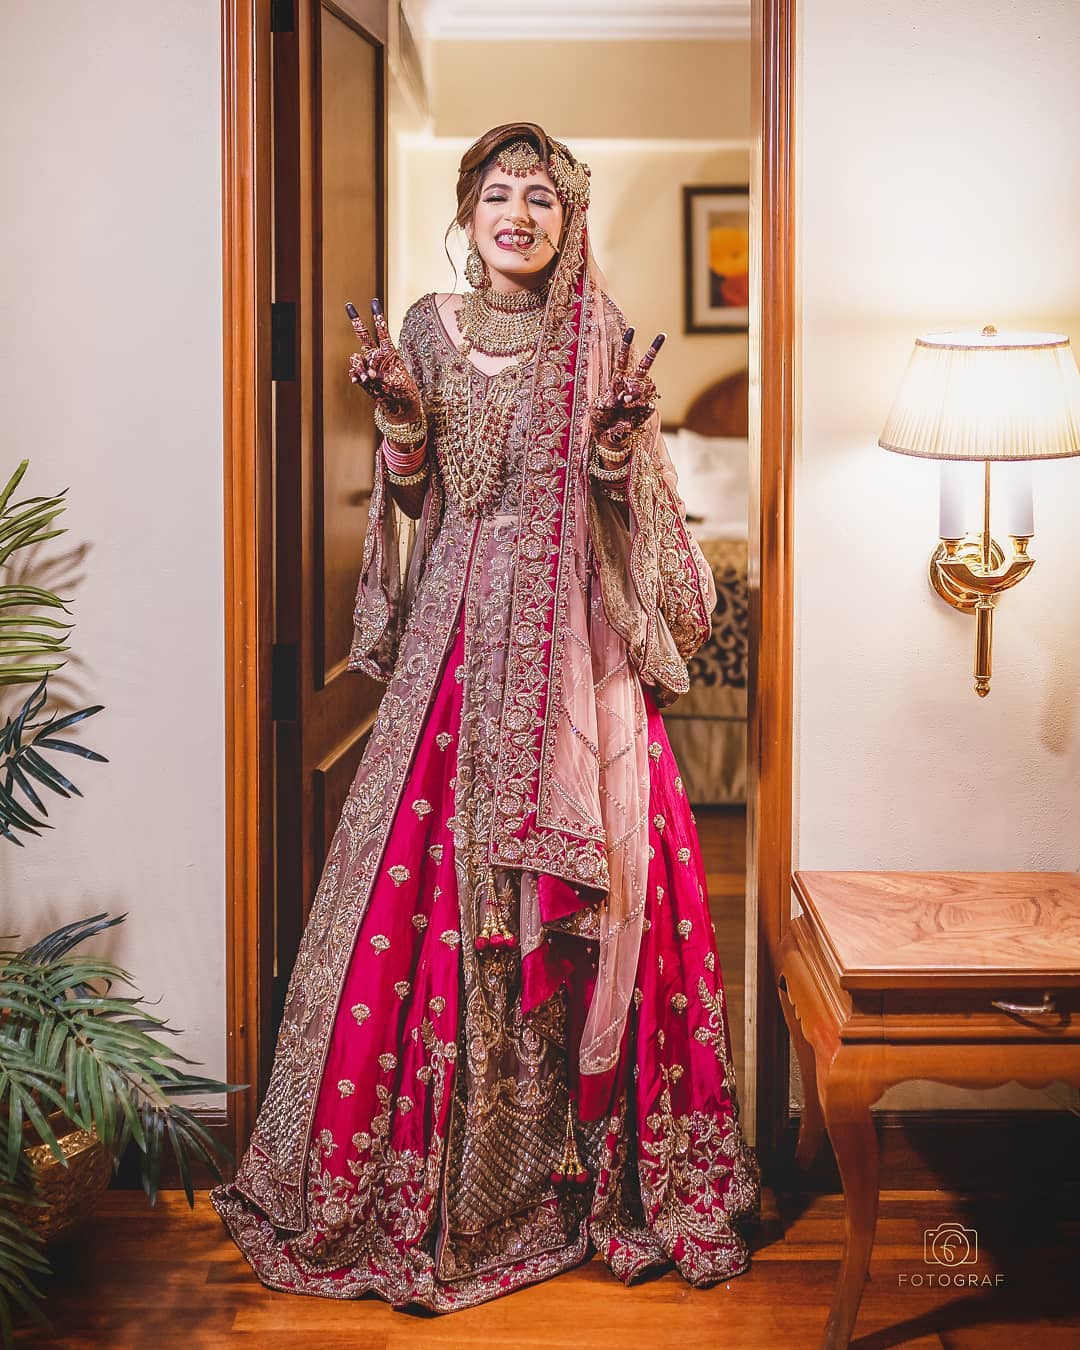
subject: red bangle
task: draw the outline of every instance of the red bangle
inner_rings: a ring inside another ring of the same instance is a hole
[[[404,453],[393,450],[385,438],[382,442],[382,452],[385,463],[392,472],[403,475],[407,475],[417,470],[424,461],[427,453],[426,440],[416,449]]]

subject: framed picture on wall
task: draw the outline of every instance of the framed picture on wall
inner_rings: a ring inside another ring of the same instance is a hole
[[[749,185],[688,185],[683,187],[685,333],[747,332],[749,311]]]

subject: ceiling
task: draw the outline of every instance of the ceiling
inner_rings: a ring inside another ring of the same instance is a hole
[[[593,0],[587,4],[576,0],[535,0],[513,4],[503,0],[405,0],[405,8],[430,39],[514,40],[541,38],[551,40],[654,40],[750,39],[750,0]]]

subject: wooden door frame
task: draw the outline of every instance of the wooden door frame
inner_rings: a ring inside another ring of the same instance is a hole
[[[270,716],[271,575],[270,408],[270,116],[271,0],[222,0],[223,223],[226,841],[226,997],[228,1077],[256,1090],[229,1095],[228,1110],[231,1144],[239,1157],[254,1124],[258,1093],[272,1049],[269,1020],[272,941],[272,726]],[[751,643],[748,824],[748,912],[757,918],[750,946],[757,981],[753,1024],[756,1146],[767,1171],[778,1158],[788,1121],[788,1041],[775,988],[776,954],[789,919],[792,806],[793,522],[793,456],[795,411],[794,80],[796,65],[796,0],[752,0],[753,123],[750,376],[752,445],[758,450],[755,495],[760,530],[751,532]]]

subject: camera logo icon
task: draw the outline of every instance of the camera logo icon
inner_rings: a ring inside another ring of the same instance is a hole
[[[936,1228],[924,1230],[924,1264],[938,1264],[948,1267],[977,1263],[977,1231],[954,1221],[940,1223]]]

